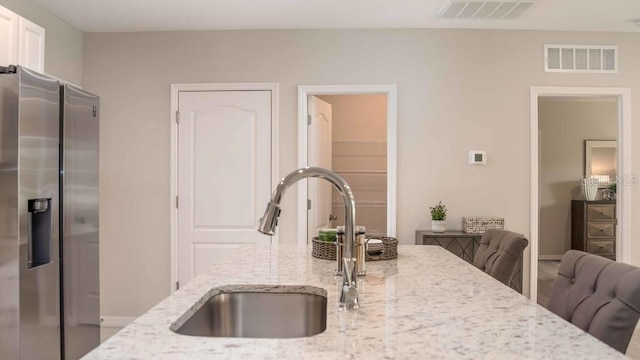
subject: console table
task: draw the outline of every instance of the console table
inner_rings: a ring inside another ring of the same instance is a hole
[[[473,264],[474,257],[479,245],[482,234],[465,233],[460,231],[446,231],[441,233],[428,230],[416,230],[416,236],[415,245],[436,245],[444,248],[455,255],[461,258],[467,262]],[[511,288],[522,293],[522,279],[523,275],[522,268],[522,257],[518,265],[518,269],[510,285]]]

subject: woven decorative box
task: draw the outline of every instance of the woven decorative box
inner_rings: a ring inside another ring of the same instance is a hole
[[[485,232],[488,229],[504,229],[504,218],[498,217],[462,217],[462,224],[463,232],[466,233],[480,234]]]

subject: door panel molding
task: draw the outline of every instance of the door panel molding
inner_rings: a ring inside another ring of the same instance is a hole
[[[278,183],[279,165],[278,138],[279,130],[279,83],[196,83],[192,84],[178,83],[171,85],[170,135],[170,191],[168,201],[170,212],[170,237],[171,269],[169,282],[171,294],[177,289],[178,275],[178,220],[176,204],[178,192],[178,127],[177,123],[178,97],[180,92],[225,91],[271,91],[271,179],[270,190]],[[272,243],[278,244],[277,233],[272,239]]]
[[[387,98],[387,236],[396,237],[397,197],[397,87],[394,83],[385,85],[304,85],[298,86],[298,167],[306,167],[308,163],[307,150],[308,146],[307,111],[309,95],[354,95],[385,94]],[[298,244],[306,244],[307,234],[307,184],[304,180],[298,183],[298,193],[297,206],[298,210],[297,233]]]

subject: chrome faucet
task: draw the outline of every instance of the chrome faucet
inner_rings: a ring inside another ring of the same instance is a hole
[[[277,186],[267,207],[264,215],[260,220],[258,231],[264,234],[270,235],[274,235],[280,211],[280,201],[286,189],[292,184],[304,178],[315,177],[326,180],[333,184],[341,194],[345,207],[345,234],[344,249],[342,261],[343,265],[343,284],[340,299],[340,309],[355,310],[359,309],[359,304],[357,288],[355,248],[355,200],[351,189],[344,179],[337,174],[327,169],[316,167],[307,167],[293,171],[282,179]]]

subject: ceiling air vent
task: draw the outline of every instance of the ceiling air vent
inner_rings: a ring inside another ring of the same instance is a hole
[[[545,72],[562,72],[595,73],[618,73],[617,59],[618,61],[617,46],[594,46],[572,45],[552,45],[548,44],[544,46]]]
[[[442,19],[514,19],[521,15],[526,10],[532,6],[535,0],[509,1],[492,1],[470,0],[448,0],[446,2],[436,17]]]

